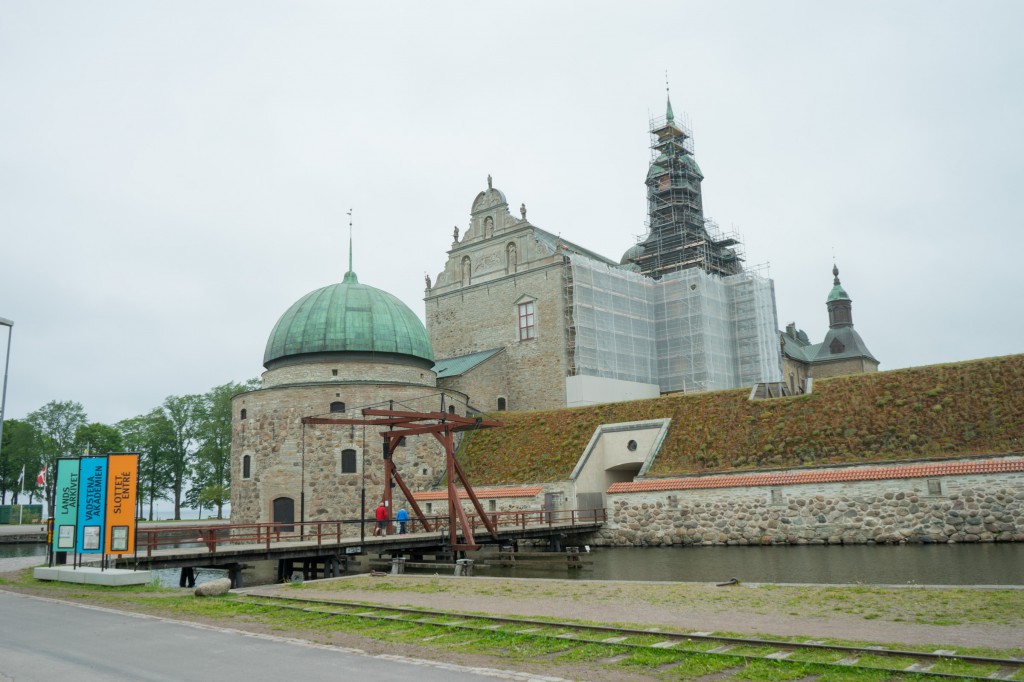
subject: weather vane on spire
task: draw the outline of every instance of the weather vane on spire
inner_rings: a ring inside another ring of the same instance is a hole
[[[674,123],[674,114],[672,108],[670,97],[670,91],[668,70],[666,68],[665,72],[666,84],[666,98],[667,102],[666,113],[666,119],[668,123]]]
[[[347,214],[349,217],[349,263],[348,272],[350,273],[353,271],[352,266],[352,219],[353,209],[350,208],[347,212]]]

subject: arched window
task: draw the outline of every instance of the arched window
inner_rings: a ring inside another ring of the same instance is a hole
[[[448,408],[448,413],[451,414],[455,414],[456,412],[456,406],[454,405],[449,405]]]
[[[335,401],[330,404],[330,412],[335,413],[345,413],[346,409],[345,403],[340,401]]]
[[[240,419],[243,420],[247,419],[247,411],[244,407],[240,411]]]
[[[507,403],[505,397],[499,397],[497,401],[497,409],[500,411],[505,411],[507,408]]]
[[[357,467],[356,450],[352,449],[346,449],[342,451],[341,464],[341,473],[357,473]]]
[[[242,478],[247,479],[251,478],[251,455],[244,455],[242,461]]]

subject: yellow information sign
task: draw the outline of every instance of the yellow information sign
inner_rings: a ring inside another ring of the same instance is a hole
[[[135,550],[137,482],[138,472],[138,454],[109,454],[108,459],[106,530],[105,546],[107,554],[132,554]]]

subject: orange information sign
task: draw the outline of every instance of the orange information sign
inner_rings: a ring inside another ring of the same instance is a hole
[[[132,554],[135,550],[137,481],[138,471],[138,454],[109,454],[108,461],[106,528],[105,546],[107,554]]]

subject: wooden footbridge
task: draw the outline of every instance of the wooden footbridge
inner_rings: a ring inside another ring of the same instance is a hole
[[[339,576],[352,556],[374,554],[379,556],[406,557],[415,563],[427,555],[454,563],[466,550],[452,551],[449,518],[429,517],[427,525],[417,519],[410,520],[406,534],[398,534],[398,523],[394,522],[388,536],[376,537],[364,530],[373,527],[373,521],[348,520],[295,523],[221,524],[163,527],[140,527],[137,533],[135,554],[110,558],[115,567],[140,569],[181,568],[181,586],[194,584],[194,569],[199,568],[218,568],[227,570],[235,587],[242,587],[242,569],[251,562],[273,560],[278,561],[278,580],[284,580],[300,569],[306,578]],[[584,510],[543,510],[491,512],[484,521],[475,515],[464,515],[471,528],[493,528],[495,533],[481,533],[475,540],[476,544],[518,545],[519,541],[546,541],[556,550],[569,538],[595,532],[601,528],[606,518],[604,509]]]

